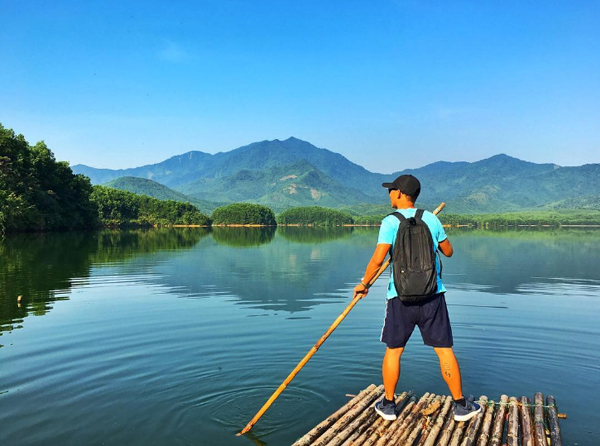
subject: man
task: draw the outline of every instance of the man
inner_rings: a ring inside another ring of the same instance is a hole
[[[481,407],[470,398],[465,399],[463,395],[459,365],[452,349],[453,338],[444,295],[446,291],[441,279],[439,258],[435,254],[438,249],[447,257],[453,256],[453,248],[445,233],[443,226],[433,213],[426,211],[420,217],[431,233],[436,272],[431,268],[432,279],[437,280],[437,291],[432,281],[433,295],[415,303],[403,302],[399,296],[392,271],[387,291],[386,314],[381,340],[387,345],[382,367],[385,396],[374,405],[377,413],[387,420],[396,420],[394,396],[400,373],[400,360],[406,344],[416,325],[420,330],[425,344],[433,347],[439,358],[442,375],[448,386],[454,400],[455,421],[466,421],[481,411]],[[367,267],[363,280],[354,290],[355,296],[365,297],[368,292],[367,286],[383,263],[386,256],[393,249],[401,220],[391,213],[382,221],[376,249]],[[391,183],[382,183],[383,187],[388,189],[391,205],[407,219],[414,218],[417,212],[414,204],[420,192],[420,182],[413,175],[401,175]]]

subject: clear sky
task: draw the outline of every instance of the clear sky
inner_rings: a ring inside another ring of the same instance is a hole
[[[528,161],[575,165],[600,162],[600,1],[578,1],[399,1],[267,1],[58,1],[0,0],[0,123],[25,135],[31,144],[43,138],[59,159],[98,167],[123,168],[158,162],[193,149],[216,154],[259,140],[297,137],[341,154],[372,171],[386,173],[439,161],[475,161],[502,152]]]

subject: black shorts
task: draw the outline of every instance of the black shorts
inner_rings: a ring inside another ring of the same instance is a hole
[[[405,346],[416,326],[419,327],[425,345],[444,348],[453,347],[453,338],[444,293],[439,293],[424,301],[413,304],[405,304],[397,297],[387,300],[386,309],[386,315],[382,332],[381,339],[389,348],[399,348]]]

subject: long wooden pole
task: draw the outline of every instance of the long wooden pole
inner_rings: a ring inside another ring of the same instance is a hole
[[[242,431],[237,434],[239,436],[244,434],[251,429],[294,378],[297,374],[318,350],[321,346],[344,319],[353,308],[364,296],[357,294],[346,308],[338,317],[323,335],[298,364],[272,395],[245,427]],[[374,277],[368,283],[366,288],[370,288],[379,277],[387,268],[390,263],[389,258],[379,269]],[[433,212],[435,216],[445,207],[445,203],[441,203]]]

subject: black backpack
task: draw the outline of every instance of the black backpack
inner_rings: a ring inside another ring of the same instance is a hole
[[[422,221],[423,209],[417,209],[415,216],[407,219],[399,212],[392,213],[400,222],[395,242],[390,254],[393,262],[393,279],[396,290],[401,301],[407,303],[416,303],[427,299],[437,292],[436,256],[431,233],[427,225]]]

